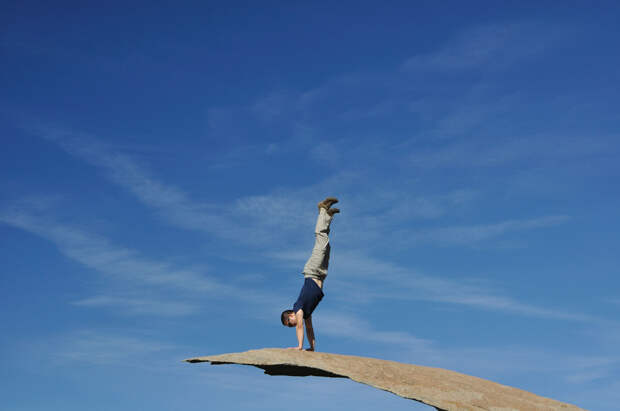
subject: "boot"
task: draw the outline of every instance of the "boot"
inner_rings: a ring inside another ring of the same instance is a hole
[[[331,216],[332,216],[337,213],[340,213],[340,209],[336,208],[331,208],[327,210],[327,214]]]
[[[334,204],[338,202],[338,199],[334,197],[327,197],[327,198],[317,204],[317,205],[319,209],[323,208],[327,210]]]

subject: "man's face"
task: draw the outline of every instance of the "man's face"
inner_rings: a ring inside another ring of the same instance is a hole
[[[288,315],[288,318],[287,323],[288,327],[294,327],[297,325],[297,321],[296,317],[294,313],[292,313]]]

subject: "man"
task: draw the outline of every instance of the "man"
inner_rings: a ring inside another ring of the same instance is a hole
[[[312,313],[324,295],[322,289],[327,274],[330,252],[329,236],[330,226],[334,214],[341,212],[338,208],[331,208],[331,206],[339,201],[333,197],[327,197],[326,199],[318,203],[319,214],[315,228],[315,243],[310,257],[305,265],[302,273],[305,278],[303,286],[292,310],[286,310],[282,312],[281,317],[282,324],[289,327],[296,327],[298,346],[289,348],[303,350],[304,331],[303,326],[305,321],[308,340],[310,345],[308,351],[315,351],[315,338],[312,323]]]

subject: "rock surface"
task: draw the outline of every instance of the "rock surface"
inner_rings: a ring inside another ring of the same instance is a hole
[[[482,410],[501,411],[524,410],[583,410],[576,406],[536,395],[532,393],[479,378],[447,370],[370,358],[326,353],[272,348],[244,352],[192,358],[184,360],[191,363],[200,362],[209,362],[213,364],[235,364],[250,365],[263,369],[268,375],[314,376],[346,378],[390,392],[405,398],[421,402],[441,410]]]

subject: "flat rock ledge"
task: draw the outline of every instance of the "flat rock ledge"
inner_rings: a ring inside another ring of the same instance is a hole
[[[532,393],[479,378],[443,369],[407,364],[384,360],[363,357],[317,352],[312,352],[275,348],[268,348],[243,352],[191,358],[184,360],[191,363],[208,362],[214,365],[221,364],[233,364],[250,365],[263,369],[266,374],[273,375],[302,376],[314,376],[338,378],[347,378],[434,407],[438,410],[460,411],[467,410],[509,411],[518,410],[584,410],[576,406],[536,395]]]

